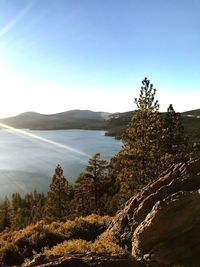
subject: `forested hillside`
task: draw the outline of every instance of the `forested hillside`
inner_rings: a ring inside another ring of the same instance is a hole
[[[180,112],[181,118],[181,120],[184,127],[186,133],[190,138],[190,140],[195,142],[196,141],[200,140],[200,120],[199,109],[197,110],[189,111],[181,113]],[[131,119],[132,115],[134,111],[128,111],[130,112],[121,113],[115,114],[117,115],[112,115],[110,116],[110,120],[108,122],[108,130],[106,134],[107,135],[111,136],[115,136],[117,138],[121,138],[121,136],[126,128]],[[161,113],[162,116],[165,116],[166,113]]]

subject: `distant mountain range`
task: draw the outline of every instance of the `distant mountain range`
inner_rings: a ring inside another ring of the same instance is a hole
[[[16,128],[36,130],[45,130],[68,129],[78,129],[101,130],[105,130],[107,135],[119,137],[129,122],[132,115],[133,111],[131,111],[120,113],[96,112],[88,110],[71,110],[65,112],[47,115],[42,114],[34,112],[26,112],[13,117],[6,118],[0,119],[0,123],[3,123]],[[181,113],[182,121],[185,128],[187,134],[191,136],[195,141],[196,139],[200,140],[200,109],[192,110]]]
[[[26,128],[34,130],[42,130],[65,129],[100,129],[104,128],[105,122],[111,114],[106,112],[95,112],[88,110],[71,110],[65,112],[47,115],[42,114],[34,112],[27,112],[20,114],[16,116],[3,119],[0,119],[0,122],[16,128],[22,128],[20,129]]]

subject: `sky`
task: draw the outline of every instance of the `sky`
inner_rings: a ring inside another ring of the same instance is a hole
[[[147,76],[157,89],[156,97],[159,101],[161,111],[165,111],[172,102],[176,111],[183,111],[200,108],[200,86],[198,82],[200,71],[200,0],[110,0],[0,0],[0,117],[12,116],[27,111],[33,111],[46,114],[60,112],[73,109],[88,109],[96,111],[121,112],[136,109],[133,98],[138,97],[143,78]]]

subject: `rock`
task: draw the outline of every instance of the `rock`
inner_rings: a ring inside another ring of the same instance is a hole
[[[127,201],[123,209],[116,216],[109,227],[118,243],[131,249],[134,257],[138,260],[143,260],[155,263],[151,266],[165,266],[174,264],[197,264],[190,266],[200,266],[200,263],[196,263],[200,251],[199,247],[200,233],[200,197],[197,191],[200,187],[200,159],[195,159],[187,162],[174,165],[160,176],[157,180],[149,184],[136,195]]]
[[[200,195],[198,191],[194,192],[185,192],[181,191],[156,203],[149,214],[147,215],[145,219],[136,229],[133,234],[132,253],[137,259],[143,259],[148,253],[147,261],[152,262],[156,262],[162,264],[186,264],[190,266],[200,266],[199,260],[200,250]]]
[[[90,254],[84,255],[86,254],[70,254],[72,255],[68,255],[58,256],[53,259],[54,258],[49,258],[43,259],[43,262],[39,264],[38,265],[35,261],[35,265],[33,262],[29,265],[25,266],[45,267],[96,267],[94,266],[103,267],[143,267],[147,266],[141,263],[137,262],[133,257],[129,256],[112,255]]]

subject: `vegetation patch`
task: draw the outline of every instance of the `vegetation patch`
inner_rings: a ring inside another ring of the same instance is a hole
[[[94,242],[78,239],[73,240],[65,241],[62,243],[57,245],[50,249],[48,248],[45,249],[44,252],[39,254],[34,257],[34,262],[40,261],[42,258],[42,262],[47,262],[51,259],[56,259],[65,256],[74,255],[74,256],[78,255],[82,255],[86,256],[87,255],[94,256],[98,255],[98,257],[113,256],[122,257],[120,256],[125,256],[129,257],[130,253],[116,244],[113,237],[111,232],[107,231],[106,231],[97,238]],[[30,260],[29,263],[27,260],[27,264],[30,264]]]
[[[24,260],[26,258],[32,259],[34,254],[37,254],[44,250],[44,248],[49,249],[58,244],[62,243],[67,240],[74,239],[79,239],[80,247],[85,247],[82,245],[88,243],[84,240],[88,240],[90,245],[90,241],[94,241],[101,233],[105,231],[110,221],[110,217],[106,216],[102,217],[97,215],[89,215],[91,216],[77,218],[73,221],[69,220],[65,222],[56,222],[49,224],[45,224],[44,222],[40,222],[34,225],[29,226],[22,230],[18,231],[7,231],[3,232],[0,236],[0,264],[7,264],[11,265],[16,264],[21,264]],[[74,246],[69,240],[69,246]]]

